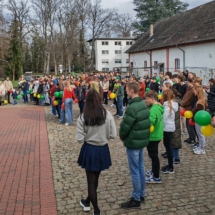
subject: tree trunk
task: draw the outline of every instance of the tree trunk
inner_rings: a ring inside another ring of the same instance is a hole
[[[49,67],[50,57],[50,53],[48,53],[47,59],[47,63],[46,74],[49,74]]]
[[[55,54],[54,55],[54,64],[55,74],[57,77],[58,72],[58,68]]]

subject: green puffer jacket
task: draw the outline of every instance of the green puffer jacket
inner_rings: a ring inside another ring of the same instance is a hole
[[[120,129],[119,133],[120,139],[124,142],[124,146],[130,149],[141,149],[145,147],[149,144],[150,132],[150,121],[149,116],[150,114],[148,109],[146,105],[139,96],[129,101],[129,105],[126,111],[122,121],[120,125]]]

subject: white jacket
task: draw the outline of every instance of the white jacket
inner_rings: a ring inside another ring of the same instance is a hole
[[[176,128],[175,127],[175,114],[178,110],[179,106],[178,108],[178,103],[173,101],[172,102],[172,106],[173,108],[170,114],[170,107],[168,106],[168,102],[164,102],[163,107],[164,105],[164,116],[163,114],[164,120],[164,131],[167,132],[174,132]]]

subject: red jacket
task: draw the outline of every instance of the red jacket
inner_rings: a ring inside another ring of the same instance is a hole
[[[52,87],[50,91],[50,96],[53,97],[55,92],[56,92],[57,86],[56,85],[52,86]]]
[[[73,98],[71,99],[76,100],[76,97],[74,91],[75,90],[69,91],[65,89],[64,88],[64,92],[63,99],[62,99],[64,103],[65,99],[69,98]]]

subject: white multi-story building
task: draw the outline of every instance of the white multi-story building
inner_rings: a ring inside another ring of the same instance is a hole
[[[135,42],[134,38],[96,38],[95,41],[95,64],[94,66],[96,70],[101,71],[111,71],[122,68],[129,67],[129,54],[124,52],[129,49],[134,43]],[[92,45],[92,40],[88,40],[87,42],[91,45]]]

